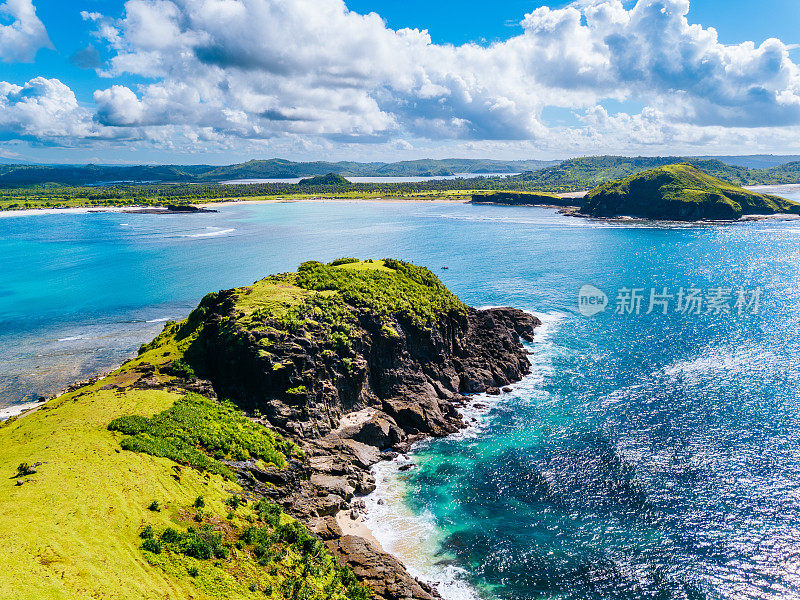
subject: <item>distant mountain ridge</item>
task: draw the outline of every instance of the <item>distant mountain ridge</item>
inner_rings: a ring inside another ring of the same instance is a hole
[[[477,174],[488,173],[518,173],[531,171],[553,165],[558,162],[533,160],[512,161],[473,159],[425,159],[390,163],[376,162],[369,163],[349,162],[297,162],[281,159],[250,160],[244,163],[224,166],[200,165],[107,166],[89,165],[24,165],[14,164],[0,165],[0,185],[9,186],[33,185],[47,183],[71,185],[90,185],[104,183],[134,183],[221,182],[240,179],[304,178],[324,175],[332,173],[342,176],[395,176],[399,177],[422,176],[445,176],[463,173]]]
[[[765,169],[754,169],[728,164],[716,159],[689,158],[683,157],[635,157],[613,156],[593,156],[566,160],[554,166],[523,174],[513,179],[530,188],[561,192],[595,188],[601,184],[656,168],[676,164],[690,164],[703,172],[732,184],[741,186],[752,185],[771,185],[800,183],[800,162],[789,163]]]
[[[530,191],[564,192],[591,189],[603,183],[669,164],[688,163],[707,173],[736,185],[771,185],[800,183],[800,156],[749,155],[737,157],[652,157],[598,156],[581,157],[561,161],[469,159],[425,159],[387,163],[381,162],[296,162],[283,159],[251,160],[243,163],[223,166],[203,165],[140,165],[136,166],[0,164],[0,186],[9,188],[46,184],[56,184],[74,186],[128,184],[196,183],[213,184],[246,179],[290,179],[322,176],[330,173],[344,177],[443,177],[458,174],[521,174],[508,178],[502,189],[522,189]],[[760,169],[749,165],[764,165]],[[787,162],[775,165],[785,158]]]

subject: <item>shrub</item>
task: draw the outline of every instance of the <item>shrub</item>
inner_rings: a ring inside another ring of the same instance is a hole
[[[225,504],[233,510],[237,510],[244,502],[241,497],[236,495],[232,495],[227,499],[225,500]]]
[[[197,567],[196,566],[192,566],[188,568],[187,572],[190,576],[194,578],[198,576],[199,575],[199,571]]]
[[[15,477],[23,477],[29,475],[35,474],[37,472],[35,467],[31,466],[26,462],[22,462],[17,468],[17,472]]]
[[[191,365],[190,365],[182,359],[176,359],[170,367],[170,372],[174,375],[185,378],[190,379],[195,378],[196,374],[194,370]]]
[[[149,538],[144,540],[141,546],[142,550],[144,550],[156,554],[160,554],[162,551],[162,546],[160,542],[152,538]]]
[[[140,538],[145,539],[154,539],[154,531],[151,525],[148,524],[148,525],[144,527],[140,533]]]
[[[161,511],[161,507],[158,501],[154,500],[148,507],[148,511],[149,510],[153,512],[159,512]]]
[[[205,502],[204,497],[205,496],[201,495],[196,498],[196,499],[194,503],[194,507],[198,509],[201,509],[205,507]]]
[[[347,264],[355,263],[359,262],[359,258],[346,257],[336,259],[329,263],[330,266],[337,266]]]
[[[168,526],[161,534],[160,539],[163,543],[170,544],[174,544],[179,542],[181,538],[181,534],[176,530]]]
[[[214,458],[240,460],[250,458],[261,459],[282,469],[286,464],[286,458],[300,453],[297,446],[259,424],[248,420],[233,404],[216,402],[191,392],[179,400],[170,408],[150,418],[139,416],[126,416],[115,419],[107,427],[113,431],[118,431],[127,436],[121,442],[122,449],[163,457],[234,480],[234,474],[228,467]]]

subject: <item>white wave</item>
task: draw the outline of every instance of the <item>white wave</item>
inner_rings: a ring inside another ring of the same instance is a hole
[[[203,238],[225,236],[237,230],[235,228],[221,229],[214,227],[207,227],[206,229],[212,230],[200,233],[188,234],[181,236],[188,238]]]
[[[376,490],[364,499],[367,507],[365,523],[384,549],[401,560],[411,575],[434,585],[445,600],[480,600],[481,596],[466,580],[467,571],[447,563],[446,558],[437,553],[441,541],[439,532],[430,513],[418,515],[412,512],[405,503],[405,487],[399,476],[400,465],[407,464],[412,460],[400,456],[395,461],[380,463],[373,468],[376,481]]]
[[[154,323],[165,322],[173,318],[168,316],[169,317],[164,317],[147,320],[146,319],[146,323]]]
[[[57,339],[58,342],[74,341],[84,339],[84,335],[74,335],[76,336],[71,336]]]
[[[445,600],[480,600],[485,597],[468,582],[468,571],[449,563],[448,557],[441,554],[442,533],[436,526],[433,516],[428,511],[418,515],[410,509],[406,501],[407,490],[400,467],[414,462],[413,451],[419,449],[431,441],[424,441],[415,445],[410,456],[400,455],[394,460],[376,464],[372,470],[376,483],[376,490],[365,498],[366,509],[365,524],[384,549],[398,558],[412,575],[434,586]],[[480,436],[491,423],[491,413],[500,404],[513,403],[532,396],[552,370],[552,358],[556,350],[549,338],[558,325],[567,315],[559,312],[531,313],[543,323],[535,330],[535,340],[530,346],[535,352],[531,355],[532,373],[519,382],[510,386],[511,391],[499,396],[480,394],[472,396],[467,404],[458,409],[467,427],[452,435],[449,439],[464,440]]]
[[[30,409],[41,405],[41,402],[31,402],[16,404],[6,407],[0,408],[0,421],[3,421],[20,414]]]

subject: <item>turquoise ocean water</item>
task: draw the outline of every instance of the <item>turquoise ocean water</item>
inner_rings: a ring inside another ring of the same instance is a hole
[[[246,284],[269,273],[294,269],[304,259],[395,256],[431,267],[464,301],[477,306],[512,305],[541,314],[547,327],[533,346],[534,375],[506,395],[475,409],[476,426],[460,436],[425,444],[410,458],[417,468],[386,476],[409,524],[416,520],[420,545],[399,552],[425,552],[425,561],[443,576],[458,572],[478,594],[504,599],[799,598],[800,589],[800,222],[766,221],[725,226],[652,226],[604,224],[560,216],[548,209],[437,204],[365,203],[289,203],[221,207],[217,214],[163,216],[110,213],[0,216],[0,407],[52,393],[77,378],[120,362],[160,329],[164,319],[184,317],[206,291]],[[675,310],[647,312],[650,288],[676,295],[680,289],[761,291],[758,310],[723,312],[682,313]],[[577,290],[590,283],[609,295],[610,309],[590,318],[578,314]],[[613,314],[619,289],[644,289],[641,314]],[[379,532],[391,542],[392,531]]]

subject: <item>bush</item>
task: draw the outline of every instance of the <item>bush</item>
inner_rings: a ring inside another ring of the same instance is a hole
[[[197,567],[196,566],[192,566],[188,568],[187,572],[191,577],[195,578],[199,575],[199,571]]]
[[[192,379],[196,377],[196,374],[194,370],[191,365],[190,365],[182,359],[176,359],[170,367],[170,371],[173,375],[181,377],[188,379]]]
[[[174,544],[178,543],[181,539],[181,534],[176,530],[168,526],[161,534],[160,539],[163,543],[168,544]]]
[[[242,498],[236,495],[232,495],[227,499],[225,500],[225,504],[233,510],[237,510],[244,502]]]
[[[201,509],[205,507],[205,502],[204,497],[205,496],[201,495],[196,498],[196,499],[194,503],[194,507],[198,509]]]
[[[147,540],[148,539],[154,539],[154,531],[151,525],[148,525],[144,527],[140,533],[140,538]]]
[[[260,459],[282,469],[286,465],[286,458],[300,453],[297,446],[259,424],[251,421],[242,415],[232,404],[215,402],[197,394],[189,393],[168,409],[150,418],[139,416],[124,416],[112,421],[107,428],[113,431],[119,431],[127,436],[121,442],[122,449],[168,458],[176,462],[221,475],[230,480],[235,480],[233,472],[225,465],[212,457],[235,460]]]
[[[160,554],[162,551],[162,546],[160,542],[152,538],[149,538],[144,540],[141,546],[142,550],[144,550],[156,554]]]
[[[34,474],[37,472],[35,467],[31,466],[26,462],[22,462],[17,468],[17,472],[15,477],[22,477]]]
[[[161,511],[161,507],[158,501],[154,500],[148,507],[148,511],[149,510],[153,512],[159,512]]]
[[[350,264],[359,262],[359,258],[346,257],[336,259],[329,263],[330,266],[337,266],[346,264]]]

